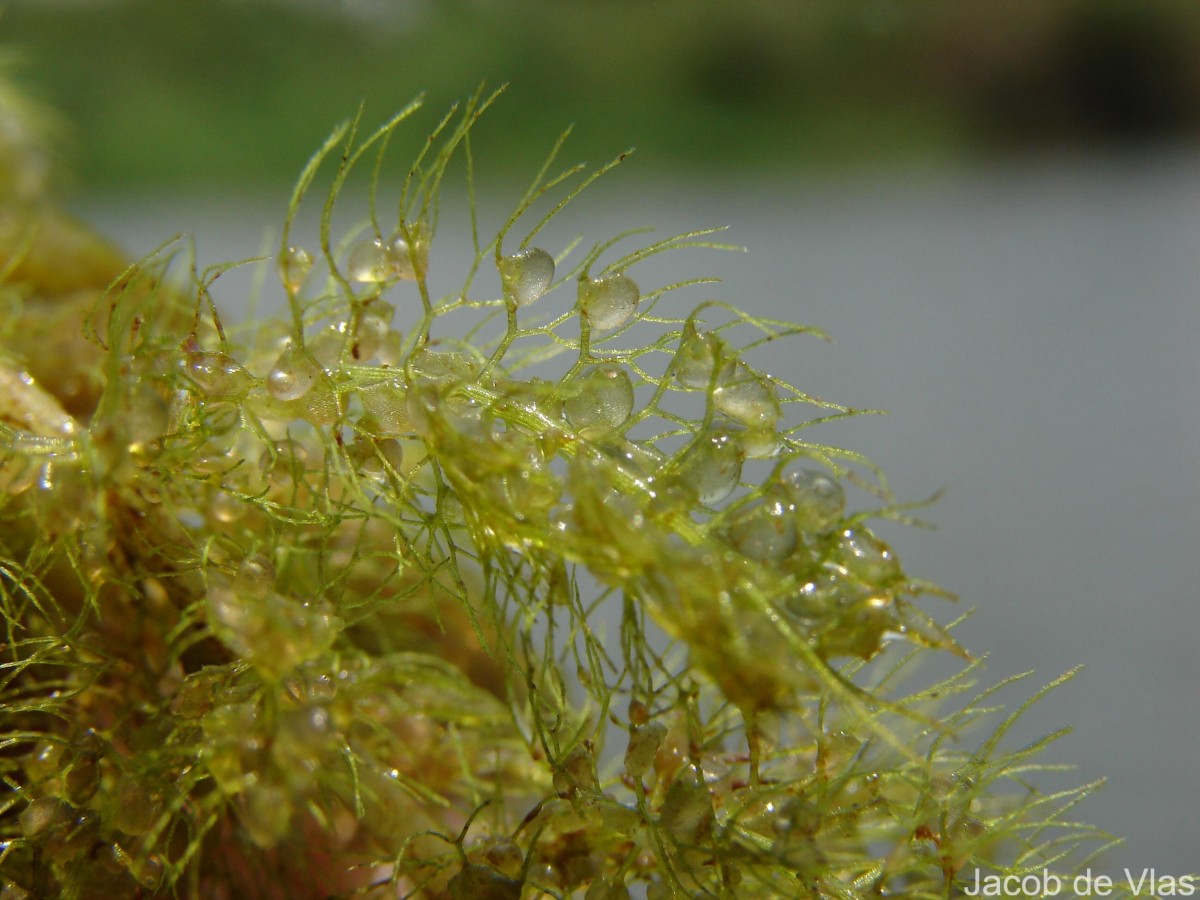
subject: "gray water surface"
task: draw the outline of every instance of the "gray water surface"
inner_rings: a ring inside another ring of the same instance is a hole
[[[808,391],[849,405],[886,409],[891,415],[833,423],[811,437],[864,452],[884,468],[899,499],[917,500],[945,487],[945,497],[923,514],[938,531],[885,527],[910,572],[942,584],[978,610],[959,635],[972,651],[990,651],[989,678],[1036,668],[1037,680],[1002,697],[1016,703],[1037,685],[1082,662],[1086,671],[1031,711],[1021,734],[1031,739],[1069,722],[1076,731],[1051,749],[1046,759],[1079,765],[1054,783],[1066,786],[1109,776],[1110,782],[1076,814],[1127,839],[1100,867],[1181,875],[1199,868],[1200,626],[1200,155],[1163,152],[1135,158],[1030,163],[948,174],[883,175],[824,183],[637,183],[621,173],[577,202],[588,213],[573,222],[595,239],[646,223],[663,233],[722,223],[750,253],[662,260],[635,273],[644,281],[712,273],[725,281],[692,297],[721,296],[759,313],[816,325],[836,337],[835,345],[804,338],[766,359],[765,368]],[[78,210],[138,255],[179,229],[194,231],[202,259],[213,261],[254,255],[265,230],[279,228],[286,200],[276,198],[183,198],[82,204]]]

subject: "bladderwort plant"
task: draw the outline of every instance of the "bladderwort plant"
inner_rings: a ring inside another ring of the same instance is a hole
[[[1004,739],[1023,710],[1068,674],[1009,712],[951,636],[916,601],[936,588],[909,575],[869,523],[908,515],[865,459],[809,439],[820,422],[852,411],[811,397],[754,366],[756,348],[808,332],[713,300],[679,311],[679,290],[711,279],[646,285],[638,265],[658,253],[717,245],[713,229],[649,240],[638,230],[592,244],[553,235],[561,211],[612,166],[555,168],[563,134],[495,235],[481,236],[474,205],[472,132],[496,95],[478,94],[437,123],[395,192],[384,188],[391,137],[417,115],[417,102],[365,136],[360,116],[336,130],[299,177],[271,268],[288,300],[280,321],[223,323],[214,296],[227,265],[196,272],[177,241],[132,266],[16,177],[31,172],[38,141],[5,147],[0,442],[1,721],[0,897],[413,898],[945,898],[959,895],[968,873],[1073,872],[1108,841],[1069,814],[1093,786],[1045,795],[1034,788],[1039,752],[1062,732],[1013,750]],[[471,196],[472,245],[445,249],[438,243],[439,191],[458,172]],[[361,229],[336,231],[334,207],[361,170],[371,187]],[[961,670],[934,684],[905,688],[905,676],[928,655],[962,657]],[[430,287],[442,254],[464,254],[470,271],[460,289],[440,297]],[[297,213],[317,196],[319,231],[302,237]]]

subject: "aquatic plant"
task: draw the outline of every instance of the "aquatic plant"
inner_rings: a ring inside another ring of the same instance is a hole
[[[555,168],[564,133],[494,236],[481,236],[472,201],[472,245],[445,249],[438,241],[439,190],[455,170],[475,197],[471,133],[496,96],[476,95],[437,123],[395,191],[387,187],[386,146],[420,109],[416,103],[365,135],[360,116],[335,130],[298,179],[272,267],[288,303],[280,321],[223,323],[213,292],[229,265],[196,272],[179,241],[132,265],[35,196],[11,203],[0,252],[4,275],[0,410],[0,603],[5,631],[0,673],[3,897],[432,897],[951,897],[966,872],[1070,871],[1105,839],[1066,815],[1091,788],[1043,795],[1031,785],[1041,749],[1061,733],[1013,750],[1004,738],[1030,700],[1008,713],[993,697],[1005,684],[977,687],[980,667],[917,601],[939,590],[907,573],[870,522],[908,515],[866,459],[810,439],[822,421],[854,412],[804,393],[756,365],[757,348],[812,332],[711,300],[681,312],[676,300],[708,277],[650,286],[638,273],[647,258],[683,248],[725,249],[712,228],[650,240],[637,230],[591,244],[553,234],[560,212],[612,166]],[[361,229],[338,233],[333,209],[358,170],[368,170],[371,190]],[[430,285],[442,254],[463,254],[469,272],[459,290],[437,297]],[[961,669],[931,685],[904,681],[919,659],[958,654]],[[300,236],[298,214],[323,172],[330,173],[316,235]]]

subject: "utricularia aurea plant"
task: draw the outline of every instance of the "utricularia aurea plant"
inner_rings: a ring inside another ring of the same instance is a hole
[[[639,264],[680,247],[717,247],[709,230],[649,241],[636,231],[594,244],[554,235],[561,211],[607,169],[554,168],[560,141],[498,232],[457,248],[438,245],[438,194],[448,171],[473,179],[470,133],[492,98],[478,97],[438,123],[398,189],[388,189],[385,147],[417,105],[365,136],[358,120],[338,129],[301,174],[271,268],[288,300],[281,322],[222,323],[212,297],[222,268],[171,276],[174,246],[133,266],[49,208],[38,192],[11,198],[3,214],[0,589],[3,608],[2,896],[255,898],[949,897],[969,870],[1000,874],[1069,866],[1098,835],[1062,816],[1086,791],[1043,796],[1025,783],[1040,743],[1013,751],[1001,743],[1014,719],[973,687],[977,667],[915,602],[931,586],[910,578],[868,522],[901,515],[865,461],[808,439],[814,423],[850,412],[807,396],[755,366],[755,347],[803,332],[714,301],[680,311],[681,284],[647,284]],[[333,207],[356,168],[370,175],[371,198],[358,231],[335,233]],[[906,692],[900,678],[913,658],[964,656],[958,675]],[[429,275],[455,252],[470,263],[465,283],[448,296],[434,296]],[[294,225],[305,201],[321,208],[319,233],[303,236]]]

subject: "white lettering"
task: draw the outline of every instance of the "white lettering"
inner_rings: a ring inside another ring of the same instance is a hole
[[[982,875],[977,868],[973,874],[973,881],[960,889],[968,897],[1011,897],[1015,896],[1048,897],[1058,896],[1063,889],[1063,879],[1044,868],[1041,873],[1028,873],[1023,876],[1015,874],[1001,875]],[[1078,891],[1079,878],[1076,882]]]
[[[975,879],[974,882],[974,890],[964,887],[963,892],[969,896],[980,896],[980,872],[977,868],[974,872]]]
[[[1154,880],[1153,869],[1143,869],[1140,876],[1135,883],[1131,871],[1127,868],[1123,870],[1127,881],[1132,891],[1136,894],[1140,894],[1144,882],[1149,876],[1150,882],[1150,891],[1153,892]]]

